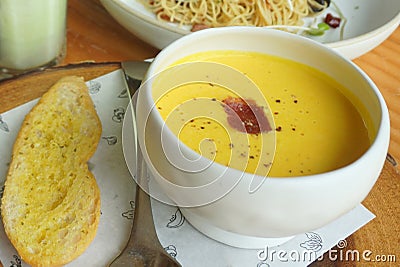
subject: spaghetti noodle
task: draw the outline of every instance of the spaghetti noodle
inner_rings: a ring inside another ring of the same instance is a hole
[[[177,23],[181,26],[184,25],[192,25],[192,32],[203,28],[229,26],[271,26],[276,25],[299,26],[303,25],[303,18],[323,10],[328,7],[330,1],[324,0],[139,0],[146,6],[161,20]]]

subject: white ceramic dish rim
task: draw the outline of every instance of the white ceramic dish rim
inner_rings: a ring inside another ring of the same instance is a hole
[[[399,12],[396,16],[387,23],[376,29],[364,34],[351,38],[335,42],[327,43],[323,43],[326,45],[332,48],[337,48],[347,46],[356,43],[364,41],[372,38],[372,37],[377,35],[397,25],[399,25],[400,21],[400,14]]]
[[[338,48],[350,45],[356,43],[362,42],[369,39],[390,28],[400,24],[400,11],[396,16],[392,18],[389,22],[371,31],[355,37],[347,39],[334,42],[330,42],[322,43],[332,48]],[[190,31],[178,27],[174,25],[170,25],[169,23],[164,23],[155,19],[150,18],[150,17],[143,14],[132,9],[127,5],[123,2],[119,0],[113,0],[116,4],[120,6],[123,11],[139,18],[147,22],[148,23],[158,27],[163,28],[171,32],[179,34],[184,35],[191,33]]]
[[[340,176],[342,172],[346,172],[348,169],[360,164],[364,158],[373,156],[373,154],[382,146],[381,142],[387,138],[383,135],[390,131],[388,129],[384,129],[390,124],[389,113],[384,99],[378,88],[368,75],[350,60],[346,59],[337,52],[329,48],[314,40],[302,36],[298,36],[307,42],[318,46],[322,49],[329,53],[334,53],[339,60],[345,64],[349,64],[361,75],[363,80],[369,85],[372,90],[371,91],[378,102],[380,108],[379,121],[379,125],[376,125],[376,130],[377,132],[369,147],[359,158],[345,166],[334,170],[322,173],[310,175],[298,176],[293,179],[295,177],[267,177],[270,182],[280,182],[284,181],[291,182],[300,182],[309,181],[312,179],[326,179],[328,176],[333,177]],[[182,42],[186,42],[184,37],[179,40],[172,43],[169,47],[177,46],[181,46]],[[160,114],[157,112],[156,118],[160,123],[163,121]],[[162,57],[164,53],[168,53],[169,49],[160,51],[159,56]],[[215,28],[212,30],[217,31],[222,30],[226,32],[227,28]],[[181,143],[188,151],[192,151],[192,153],[196,153],[183,143]],[[148,73],[153,71],[155,64],[152,64],[149,69]],[[234,28],[247,28],[251,29],[253,27],[237,26]],[[227,167],[215,162],[213,163],[223,167]],[[158,56],[152,62],[158,62]],[[283,32],[278,33],[284,35],[289,33]],[[200,31],[196,34],[202,34]],[[146,93],[150,94],[150,90]],[[172,132],[169,133],[173,136]],[[167,183],[171,183],[168,180]]]

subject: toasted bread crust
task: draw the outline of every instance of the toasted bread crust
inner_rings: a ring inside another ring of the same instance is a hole
[[[88,169],[87,162],[96,150],[101,134],[101,124],[83,79],[75,76],[69,76],[61,79],[46,92],[24,120],[13,147],[12,158],[6,180],[1,206],[1,213],[6,234],[23,260],[33,266],[61,266],[71,261],[83,253],[95,237],[100,218],[100,191],[93,175]]]

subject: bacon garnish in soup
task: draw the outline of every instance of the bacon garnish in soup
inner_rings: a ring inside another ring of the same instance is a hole
[[[272,130],[272,129],[262,107],[257,105],[254,100],[245,100],[241,98],[235,97],[228,97],[222,101],[224,104],[224,109],[227,115],[228,122],[230,126],[242,132],[246,132],[249,134],[258,134],[262,132],[267,132]]]

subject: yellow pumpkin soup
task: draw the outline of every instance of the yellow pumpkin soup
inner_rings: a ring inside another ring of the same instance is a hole
[[[159,98],[155,99],[157,108],[166,123],[184,144],[199,153],[219,163],[251,173],[276,177],[299,176],[327,172],[347,165],[362,155],[368,148],[371,142],[366,121],[368,122],[367,114],[349,91],[327,75],[309,66],[282,58],[255,52],[231,51],[208,51],[186,56],[172,65],[177,65],[189,62],[213,62],[228,65],[254,81],[269,105],[264,104],[258,99],[254,99],[218,84],[197,82],[180,85],[170,90]]]

